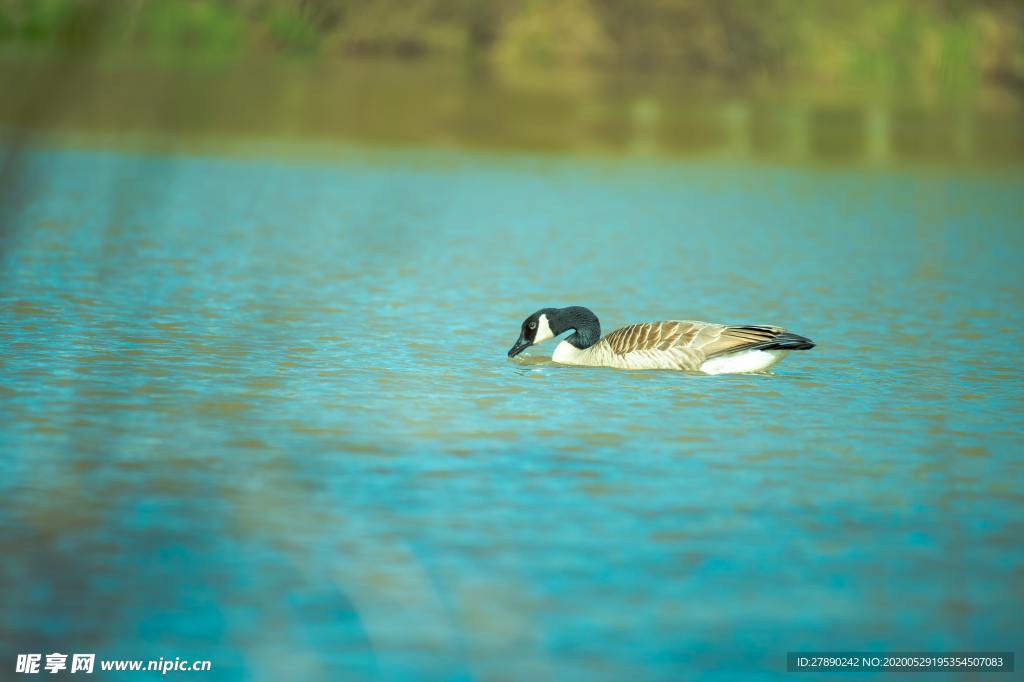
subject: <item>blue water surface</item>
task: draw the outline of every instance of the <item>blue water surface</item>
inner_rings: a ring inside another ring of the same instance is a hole
[[[2,666],[21,652],[95,652],[99,658],[211,659],[214,670],[195,679],[784,680],[786,652],[794,650],[1013,650],[1024,631],[1024,413],[1019,353],[1024,343],[1024,178],[1017,172],[795,168],[415,151],[341,151],[318,162],[259,153],[225,158],[64,149],[24,151],[4,204],[0,286],[0,561]],[[631,322],[674,318],[782,325],[817,341],[815,350],[793,354],[770,375],[705,376],[556,366],[542,345],[515,362],[505,358],[525,317],[542,306],[592,307],[606,331]]]

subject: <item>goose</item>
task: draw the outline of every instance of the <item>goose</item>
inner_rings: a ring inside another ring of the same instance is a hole
[[[760,372],[768,369],[792,351],[811,349],[816,345],[809,339],[776,326],[756,325],[731,325],[689,320],[675,320],[634,324],[620,328],[602,337],[598,317],[586,307],[572,306],[561,308],[542,308],[523,321],[519,338],[507,354],[512,359],[529,347],[556,337],[569,330],[574,332],[557,345],[551,359],[561,364],[628,369],[667,369],[714,374]]]

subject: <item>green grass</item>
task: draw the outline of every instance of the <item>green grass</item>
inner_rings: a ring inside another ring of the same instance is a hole
[[[36,45],[56,50],[87,43],[101,53],[188,60],[220,60],[261,56],[293,56],[305,59],[352,59],[373,55],[408,59],[468,57],[476,64],[489,61],[511,70],[577,68],[672,72],[734,81],[766,76],[805,79],[824,84],[869,82],[896,89],[919,83],[944,90],[963,91],[988,78],[1024,82],[1024,3],[993,0],[975,2],[924,0],[821,0],[809,3],[792,0],[497,0],[53,0],[0,0],[0,43]]]

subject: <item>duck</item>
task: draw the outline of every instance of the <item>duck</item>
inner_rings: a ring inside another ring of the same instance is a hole
[[[528,348],[559,336],[568,331],[574,332],[556,346],[551,358],[553,362],[560,364],[635,370],[674,370],[715,375],[720,374],[765,372],[784,358],[789,352],[814,348],[815,342],[778,326],[762,325],[733,325],[690,320],[673,320],[633,324],[619,328],[602,337],[599,318],[589,309],[581,305],[559,308],[541,308],[523,321],[519,338],[508,352],[508,358],[514,358]]]

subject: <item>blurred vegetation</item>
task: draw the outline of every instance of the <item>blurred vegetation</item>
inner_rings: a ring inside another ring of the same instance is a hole
[[[892,84],[927,82],[943,88],[964,89],[983,82],[1024,89],[1024,2],[1017,0],[715,0],[19,0],[0,0],[0,45],[22,49],[59,49],[87,43],[102,54],[175,59],[225,60],[264,55],[347,60],[373,56],[417,60],[464,60],[511,70],[593,68],[608,71],[665,71],[732,81],[763,77],[805,79],[821,84]]]
[[[291,142],[336,140],[388,146],[432,146],[649,156],[706,156],[791,162],[1024,164],[1024,0],[231,0],[0,0],[0,132],[22,146],[32,137],[75,135],[103,145],[229,144],[232,139]]]

